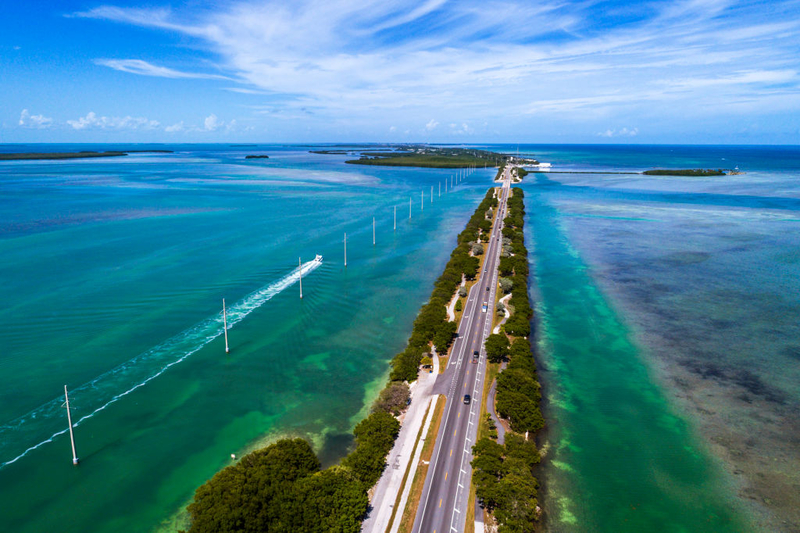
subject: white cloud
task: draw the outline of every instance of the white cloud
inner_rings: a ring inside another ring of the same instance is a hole
[[[52,118],[46,117],[42,114],[36,115],[31,115],[27,109],[23,109],[20,115],[18,125],[26,128],[45,129],[50,127],[53,122]]]
[[[633,137],[638,135],[638,128],[634,128],[630,129],[624,127],[619,130],[612,129],[608,129],[603,132],[597,133],[597,136],[609,138],[616,137]]]
[[[460,127],[457,124],[454,123],[450,124],[451,132],[457,135],[472,134],[475,130],[466,123],[462,123]]]
[[[220,79],[229,80],[230,78],[221,75],[184,72],[161,66],[154,65],[146,61],[137,59],[97,59],[93,61],[99,65],[106,66],[116,70],[128,73],[150,76],[178,79],[182,78],[187,79]]]
[[[396,132],[397,128],[394,126],[390,126],[389,131],[391,133],[392,133]]]
[[[133,117],[129,116],[121,117],[115,117],[97,116],[95,112],[89,112],[86,116],[73,120],[68,120],[67,123],[75,130],[95,129],[114,130],[121,130],[128,129],[133,130],[140,129],[147,130],[156,128],[161,124],[157,121],[148,119],[143,117]]]
[[[204,123],[204,129],[207,131],[215,131],[222,125],[215,114],[212,114],[205,118]]]
[[[152,28],[179,35],[214,64],[212,74],[186,72],[134,59],[98,60],[102,64],[122,71],[169,78],[229,78],[243,85],[225,89],[246,94],[269,94],[270,119],[330,123],[330,119],[373,125],[377,114],[404,129],[428,115],[457,126],[437,129],[439,122],[431,119],[422,131],[442,135],[470,132],[463,124],[480,124],[495,117],[533,113],[560,121],[590,122],[591,132],[609,123],[630,123],[643,113],[669,120],[704,112],[723,117],[742,102],[760,100],[758,112],[775,113],[800,110],[797,73],[800,69],[800,17],[795,0],[774,0],[766,10],[762,3],[727,0],[680,0],[610,9],[600,2],[481,0],[442,1],[380,0],[238,0],[199,10],[189,7],[156,9],[104,6],[74,15]],[[609,130],[612,136],[631,135],[633,130]],[[767,88],[771,91],[768,99],[760,99]]]
[[[172,133],[179,132],[184,130],[184,122],[182,121],[166,127],[165,126],[164,131],[168,133]]]
[[[246,88],[232,87],[227,87],[223,89],[227,91],[243,94],[254,95],[261,95],[268,94],[267,92],[260,90],[255,90]]]

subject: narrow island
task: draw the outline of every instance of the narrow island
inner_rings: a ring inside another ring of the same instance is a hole
[[[0,161],[27,160],[61,160],[74,159],[127,156],[127,152],[114,151],[96,152],[85,151],[83,152],[65,152],[43,153],[16,153],[0,154]]]
[[[48,152],[38,153],[34,152],[26,153],[0,153],[0,161],[33,160],[61,160],[126,156],[132,153],[174,153],[170,150],[126,150],[124,151],[105,151],[101,152],[93,151],[67,152]]]
[[[245,156],[245,159],[269,159],[269,156],[267,155],[249,155]]]
[[[355,447],[339,464],[322,469],[318,458],[307,441],[301,438],[283,439],[242,457],[233,465],[226,467],[197,489],[193,501],[188,507],[188,533],[206,533],[222,531],[293,531],[358,533],[369,508],[369,491],[376,484],[387,465],[386,459],[400,430],[399,416],[409,405],[409,383],[417,380],[421,366],[428,365],[433,352],[446,353],[456,334],[457,322],[448,320],[447,306],[457,292],[462,279],[475,279],[479,272],[480,259],[472,253],[483,232],[492,226],[484,214],[498,204],[491,187],[457,239],[457,244],[442,274],[435,283],[430,299],[421,309],[414,322],[407,346],[392,359],[389,381],[372,406],[371,414],[354,427]],[[524,334],[524,304],[518,303],[516,321],[520,329],[518,335]],[[523,275],[520,258],[512,260],[512,278]],[[518,281],[517,293],[525,290],[526,282]],[[522,344],[517,340],[515,353],[520,353]],[[514,217],[522,217],[522,211],[515,208]],[[528,451],[532,443],[522,447]]]
[[[533,312],[528,295],[528,253],[524,243],[524,215],[523,190],[513,187],[502,232],[503,246],[498,270],[500,291],[506,295],[496,306],[496,312],[506,317],[487,339],[485,345],[488,362],[487,381],[495,391],[494,402],[490,398],[487,404],[487,414],[481,417],[477,441],[473,447],[472,480],[476,495],[487,515],[489,530],[502,531],[532,531],[542,512],[537,499],[539,483],[535,476],[535,471],[541,457],[532,437],[546,425],[540,408],[541,391],[530,341]]]
[[[370,152],[362,151],[360,158],[346,161],[350,164],[434,168],[449,168],[492,167],[501,166],[514,158],[507,155],[484,150],[457,148],[447,148],[413,145],[401,145],[396,151]],[[523,164],[537,164],[535,159],[522,159]]]
[[[714,169],[654,169],[652,170],[648,170],[643,172],[644,175],[666,176],[689,176],[694,177],[717,176],[726,175],[726,172],[722,169],[712,170]]]

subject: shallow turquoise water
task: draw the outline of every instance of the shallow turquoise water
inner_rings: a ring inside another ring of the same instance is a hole
[[[248,448],[287,433],[311,438],[326,464],[338,460],[350,445],[350,430],[385,379],[390,357],[403,347],[415,315],[449,256],[456,236],[489,185],[494,170],[476,172],[456,193],[438,196],[438,184],[450,171],[344,166],[345,156],[308,154],[306,146],[173,146],[177,153],[89,161],[0,163],[0,294],[7,307],[0,338],[0,463],[9,462],[40,442],[45,444],[0,469],[0,531],[148,531],[170,522],[204,480]],[[552,402],[547,405],[549,450],[541,472],[548,529],[555,531],[743,531],[750,527],[748,512],[735,497],[737,488],[713,454],[703,418],[675,403],[673,383],[659,379],[650,353],[661,349],[676,359],[663,364],[684,367],[730,395],[700,405],[728,415],[734,439],[755,441],[752,452],[772,464],[800,464],[793,413],[798,403],[800,292],[797,288],[800,242],[788,225],[800,220],[799,150],[773,147],[609,147],[541,145],[519,147],[566,170],[638,170],[651,167],[742,166],[749,174],[723,182],[574,174],[530,176],[525,183],[534,295],[540,320],[541,378]],[[59,394],[68,383],[76,419],[92,414],[75,429],[81,465],[73,468],[66,434],[44,441],[67,426]],[[225,354],[218,324],[222,297],[240,320],[230,331],[231,354]],[[291,278],[299,256],[308,262],[317,252],[326,256],[323,265],[303,277],[304,300]],[[245,153],[269,153],[269,161],[244,162]],[[348,268],[342,265],[342,235],[348,233]],[[372,246],[372,216],[377,220],[377,246]],[[115,148],[76,145],[53,150]],[[488,148],[515,152],[517,145]],[[394,205],[399,227],[392,231]],[[736,400],[751,410],[737,412]],[[423,189],[426,210],[418,210]]]
[[[542,440],[548,453],[540,473],[545,483],[544,500],[547,528],[552,531],[790,531],[798,521],[796,489],[800,470],[800,386],[800,329],[800,263],[796,258],[800,243],[796,227],[800,205],[800,150],[795,147],[592,147],[526,146],[525,150],[570,171],[635,170],[657,167],[726,167],[725,161],[737,161],[748,174],[715,179],[651,178],[640,176],[548,173],[531,176],[525,183],[534,293],[540,320],[539,345],[549,430]]]
[[[722,487],[721,476],[680,417],[676,415],[650,375],[637,347],[629,340],[629,332],[595,285],[583,261],[565,238],[558,212],[534,186],[528,186],[526,201],[531,222],[529,231],[535,242],[534,260],[537,286],[541,298],[537,307],[542,319],[541,343],[549,377],[549,416],[556,429],[549,469],[548,525],[551,531],[674,531],[745,531],[733,508],[729,492]]]
[[[1,531],[140,531],[152,529],[185,505],[197,486],[249,446],[285,433],[311,437],[326,463],[339,459],[350,443],[349,431],[387,372],[389,359],[403,348],[412,320],[446,261],[455,238],[488,185],[492,170],[475,174],[458,190],[438,197],[438,182],[451,172],[414,169],[380,169],[344,166],[342,157],[310,154],[301,147],[262,147],[271,157],[268,162],[244,163],[244,150],[212,145],[170,155],[144,155],[115,160],[0,165],[1,296],[8,304],[7,320],[0,329],[0,432],[0,462],[13,461],[30,447],[45,443],[0,470]],[[50,436],[67,428],[59,394],[66,383],[72,389],[71,402],[76,420],[95,412],[75,428],[80,467],[71,466],[68,436]],[[298,285],[288,283],[300,255],[307,262],[317,253],[325,255],[324,264],[303,278],[304,299],[298,299]],[[231,354],[224,354],[219,312],[225,296],[233,319],[242,318],[229,330]],[[342,233],[348,233],[348,267],[342,268]],[[377,244],[372,246],[372,216],[376,216]],[[393,205],[398,205],[397,231],[393,231]],[[425,190],[425,211],[420,211],[420,190]],[[430,205],[430,185],[437,185],[434,203]],[[412,197],[412,219],[408,220],[408,196]]]

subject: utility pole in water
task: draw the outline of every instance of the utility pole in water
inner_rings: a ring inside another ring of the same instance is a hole
[[[344,234],[344,265],[346,268],[347,264],[346,243],[346,231]]]
[[[374,247],[376,243],[375,226],[375,217],[373,217],[373,245]]]
[[[411,215],[412,204],[412,200],[410,196],[409,201],[409,219],[410,221],[412,214]]]
[[[303,297],[302,284],[302,264],[300,256],[298,260],[299,268],[299,281],[300,299],[304,298]]]
[[[394,206],[394,225],[393,230],[396,231],[396,220],[397,210],[397,206]]]
[[[64,388],[65,394],[65,405],[67,410],[69,429],[73,460],[72,458],[73,465],[78,465],[79,460],[76,454],[75,442],[74,440],[73,425],[71,419],[71,414],[69,404],[69,399],[68,394],[67,387],[65,384]]]
[[[225,300],[223,297],[223,320],[225,343],[225,352],[229,354],[229,349],[227,329],[227,324],[226,311]]]

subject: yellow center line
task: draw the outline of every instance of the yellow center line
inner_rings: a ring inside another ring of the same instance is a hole
[[[457,430],[458,429],[454,430],[454,434],[453,435],[455,436],[457,431]]]
[[[448,472],[445,473],[445,478],[444,478],[446,482],[448,476]]]
[[[442,499],[440,499],[439,507],[441,508],[442,503]]]
[[[452,450],[451,448],[450,453],[449,455],[452,456],[453,448]]]

